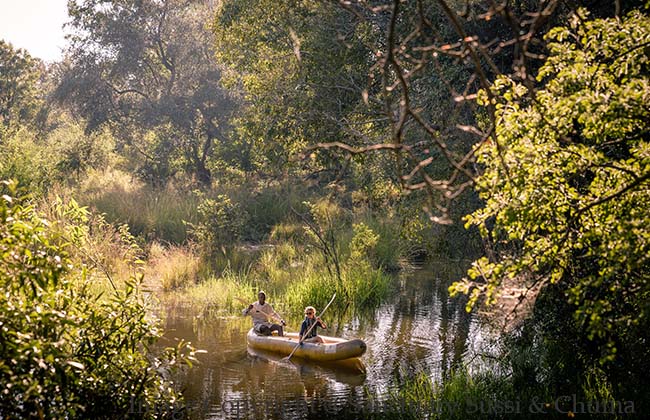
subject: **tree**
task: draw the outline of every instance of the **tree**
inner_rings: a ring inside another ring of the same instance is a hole
[[[235,0],[222,3],[217,12],[213,27],[218,59],[228,67],[223,79],[228,87],[240,91],[244,105],[242,112],[234,121],[237,139],[250,157],[247,169],[263,168],[278,172],[295,164],[296,160],[305,147],[323,141],[339,141],[346,139],[356,143],[360,143],[365,124],[372,125],[372,118],[361,118],[363,114],[370,114],[363,107],[362,92],[366,86],[367,74],[374,61],[371,48],[363,40],[373,28],[369,23],[359,24],[353,16],[332,4],[310,0],[290,2],[281,2],[266,0]],[[320,164],[338,168],[345,166],[332,159],[321,159]]]
[[[112,1],[87,0],[80,2],[69,2],[70,26],[74,33],[68,37],[72,43],[66,55],[67,68],[63,70],[56,97],[72,106],[88,120],[88,130],[94,130],[106,124],[119,131],[120,137],[128,139],[127,143],[138,151],[150,167],[174,165],[174,153],[179,152],[183,162],[176,164],[177,169],[187,168],[203,185],[212,181],[211,159],[216,141],[226,143],[225,128],[233,103],[219,84],[220,71],[213,57],[211,34],[204,26],[213,11],[208,3],[200,0],[174,0],[156,1],[116,0]],[[150,149],[144,149],[147,143],[139,140],[153,130],[157,141]]]
[[[516,286],[527,288],[555,283],[563,284],[568,300],[574,306],[576,322],[603,349],[602,360],[611,360],[626,340],[622,339],[626,332],[649,322],[650,274],[650,198],[648,187],[650,176],[650,108],[650,69],[647,51],[650,44],[650,18],[636,11],[626,18],[588,20],[586,12],[580,10],[571,21],[571,26],[555,28],[547,36],[551,55],[536,76],[544,89],[534,92],[508,78],[499,78],[488,93],[481,94],[481,103],[495,106],[496,138],[478,151],[478,161],[484,168],[476,185],[486,205],[467,217],[467,224],[478,226],[485,237],[496,243],[509,243],[511,251],[492,259],[482,258],[475,262],[470,274],[477,281],[456,283],[452,290],[472,293],[471,305],[482,294],[492,303],[508,279],[515,279]]]
[[[14,49],[10,43],[0,40],[0,128],[6,133],[14,132],[22,124],[31,122],[39,108],[40,98],[37,92],[38,82],[42,72],[40,60],[31,57],[24,49]]]

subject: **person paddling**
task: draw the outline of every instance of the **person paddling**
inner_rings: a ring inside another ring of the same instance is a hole
[[[319,327],[327,330],[327,325],[322,321],[320,317],[315,317],[316,309],[312,306],[307,306],[305,309],[305,320],[303,321],[299,335],[300,342],[319,343],[323,343],[322,338],[318,336],[317,331],[318,326]],[[312,327],[313,324],[317,324],[315,325]]]
[[[283,328],[286,324],[280,315],[276,313],[270,304],[265,302],[266,296],[265,291],[259,291],[258,296],[258,301],[251,304],[243,311],[243,315],[251,315],[253,322],[253,327],[256,333],[269,336],[272,335],[273,331],[277,331],[279,336],[283,336]],[[269,322],[269,318],[274,318],[280,321],[280,324]]]

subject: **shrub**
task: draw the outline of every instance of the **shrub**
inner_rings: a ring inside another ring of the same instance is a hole
[[[238,203],[234,202],[226,195],[221,194],[214,198],[204,198],[198,207],[198,211],[200,220],[196,225],[191,226],[193,235],[199,243],[204,246],[206,254],[212,255],[225,244],[231,244],[239,239],[243,227],[247,219],[247,214]]]
[[[0,133],[0,179],[16,179],[21,186],[33,193],[42,193],[48,189],[56,178],[55,167],[55,159],[53,160],[50,152],[37,143],[36,134],[24,128],[11,135]]]
[[[163,378],[177,357],[181,357],[181,347],[167,351],[162,359],[156,358],[147,349],[161,334],[156,320],[149,316],[136,278],[127,282],[123,289],[116,289],[107,297],[101,298],[89,290],[86,270],[75,267],[66,252],[65,242],[46,220],[31,207],[15,196],[15,184],[4,183],[9,193],[0,197],[0,285],[3,291],[0,298],[0,383],[4,385],[0,397],[3,416],[22,418],[123,418],[136,403],[142,407],[157,407],[139,414],[153,418],[169,414],[179,403],[172,384]]]

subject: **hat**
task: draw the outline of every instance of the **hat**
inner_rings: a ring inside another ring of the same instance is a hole
[[[258,293],[258,296],[261,294],[265,296],[266,296],[266,293],[262,290],[261,289]]]

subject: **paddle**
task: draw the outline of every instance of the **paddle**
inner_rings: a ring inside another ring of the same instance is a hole
[[[308,335],[311,331],[318,323],[318,321],[315,321],[310,327],[303,336],[298,342],[290,354],[285,358],[281,359],[282,362],[288,362],[297,349],[304,340],[304,337]],[[321,313],[314,317],[315,319],[319,317],[324,313],[334,300],[336,296],[336,292],[334,294],[329,302],[326,306],[321,312]]]

